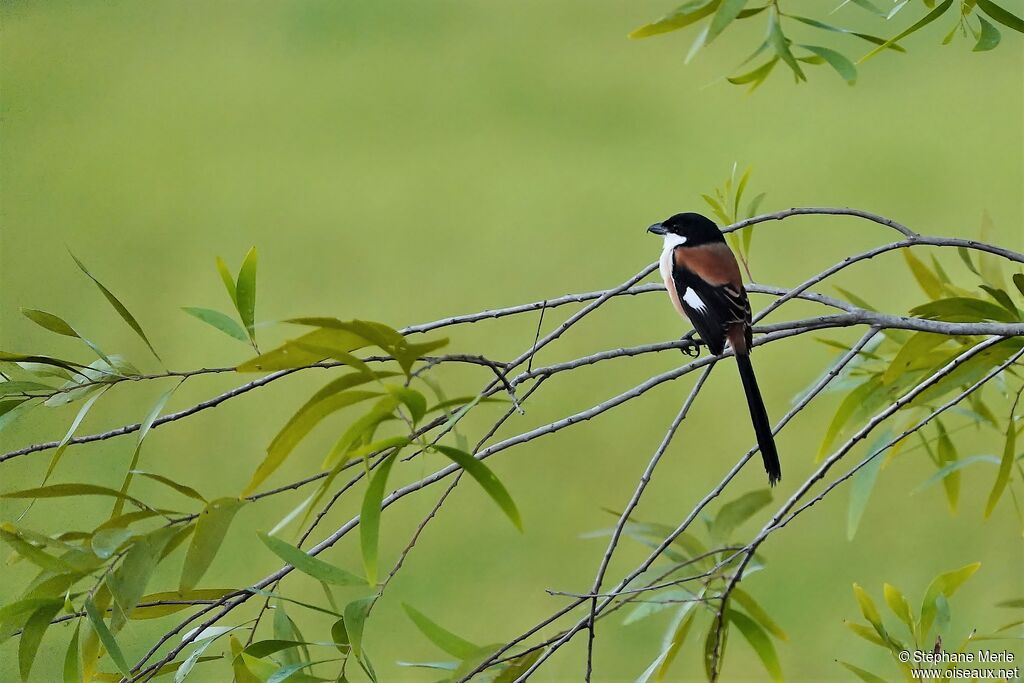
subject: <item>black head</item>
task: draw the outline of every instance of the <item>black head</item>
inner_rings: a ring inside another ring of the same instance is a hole
[[[724,236],[714,222],[702,215],[695,213],[678,213],[661,222],[650,226],[648,232],[658,235],[675,235],[684,239],[680,243],[692,246],[717,242],[724,242]]]

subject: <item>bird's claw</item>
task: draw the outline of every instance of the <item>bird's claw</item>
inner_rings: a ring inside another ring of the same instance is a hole
[[[686,337],[680,339],[685,342],[689,342],[687,345],[680,347],[680,352],[691,358],[697,358],[700,354],[700,348],[697,341]]]

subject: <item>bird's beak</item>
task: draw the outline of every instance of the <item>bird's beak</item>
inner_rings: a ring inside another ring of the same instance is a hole
[[[667,229],[660,223],[657,223],[652,225],[647,228],[647,232],[652,233],[656,235],[664,235],[667,233]]]

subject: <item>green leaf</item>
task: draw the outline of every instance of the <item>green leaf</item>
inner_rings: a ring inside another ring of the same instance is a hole
[[[350,373],[332,381],[320,390],[293,415],[268,446],[267,455],[254,472],[250,482],[240,495],[248,496],[284,462],[298,444],[326,417],[344,408],[380,395],[380,392],[362,391],[347,391],[351,388],[393,373],[377,373],[377,375],[367,375],[360,373]]]
[[[768,42],[773,48],[775,52],[792,70],[797,81],[807,81],[806,77],[793,54],[790,50],[788,38],[784,34],[781,27],[778,10],[774,5],[770,11]]]
[[[1014,319],[1020,319],[1020,312],[1008,294],[1004,290],[986,285],[980,285],[980,288],[990,295],[996,301],[1006,309]]]
[[[19,669],[22,680],[27,682],[39,647],[43,637],[53,618],[60,611],[62,604],[51,604],[39,608],[31,616],[26,623],[19,641],[18,651]]]
[[[56,315],[40,310],[22,308],[21,311],[23,315],[42,327],[55,333],[80,339],[84,343],[98,356],[105,361],[110,362],[108,356],[94,343],[79,333],[68,323]]]
[[[853,587],[854,594],[863,616],[871,624],[882,641],[887,643],[889,640],[889,636],[884,626],[879,612],[874,602],[868,593],[858,584],[854,582]]]
[[[854,622],[845,621],[845,625],[854,633],[865,640],[881,647],[888,648],[889,646],[887,642],[878,636],[877,632],[871,627],[867,625]]]
[[[363,499],[360,518],[360,539],[362,556],[368,584],[374,586],[377,582],[377,568],[380,524],[381,506],[388,476],[396,458],[397,453],[392,453],[383,460],[371,478]],[[347,621],[351,636],[352,628],[351,622]]]
[[[907,406],[912,407],[925,405],[958,387],[963,387],[974,383],[982,378],[986,373],[1006,360],[1014,353],[1024,347],[1024,340],[1017,338],[1011,338],[994,345],[964,361],[951,372],[917,395]],[[957,355],[966,351],[971,345],[956,350]]]
[[[981,562],[976,562],[955,570],[939,575],[929,584],[922,602],[920,617],[918,640],[923,640],[930,630],[936,614],[938,596],[942,595],[948,598],[952,596],[960,586],[980,568]]]
[[[903,249],[902,252],[907,264],[918,283],[921,288],[929,298],[933,300],[940,299],[943,294],[943,288],[940,280],[929,268],[908,249]]]
[[[234,589],[224,588],[212,588],[210,589],[195,589],[187,591],[168,591],[154,593],[142,596],[138,602],[142,603],[172,601],[196,601],[203,600],[214,601],[234,592]],[[153,619],[162,617],[193,607],[187,604],[163,604],[159,605],[150,605],[136,606],[129,616],[132,621]]]
[[[189,656],[178,665],[175,669],[174,683],[181,683],[191,672],[207,649],[215,642],[215,638],[210,638],[197,646]]]
[[[696,614],[694,607],[699,603],[689,602],[684,604],[678,610],[667,632],[662,644],[662,651],[658,656],[636,681],[636,683],[648,683],[652,680],[659,681],[664,680],[679,651],[685,642],[692,627]]]
[[[376,595],[349,602],[344,609],[344,623],[353,654],[360,659],[363,655],[363,637],[365,626],[365,621],[370,609],[376,598]]]
[[[977,6],[994,20],[1003,25],[1019,32],[1024,33],[1024,20],[999,6],[989,0],[977,0]]]
[[[469,658],[480,650],[480,646],[471,643],[447,630],[408,604],[403,603],[403,607],[406,613],[416,626],[432,643],[445,652],[461,660]]]
[[[705,41],[708,45],[740,14],[748,0],[722,0],[719,4],[717,9],[710,23]]]
[[[489,468],[470,454],[460,449],[448,446],[436,445],[431,448],[443,454],[460,466],[464,471],[474,478],[477,482],[502,510],[513,524],[519,531],[523,530],[521,517],[513,500],[505,487]]]
[[[981,30],[980,35],[972,51],[979,52],[986,51],[994,49],[1000,43],[1001,35],[998,29],[979,15],[978,18]]]
[[[286,542],[273,536],[258,532],[258,538],[277,556],[300,571],[321,581],[341,586],[363,585],[366,580],[334,565],[321,560]]]
[[[27,498],[53,498],[74,496],[91,495],[122,497],[144,508],[148,507],[139,500],[110,488],[97,485],[78,483],[70,483],[66,484],[57,484],[0,494],[0,498],[22,499]]]
[[[772,495],[769,489],[759,489],[747,493],[722,506],[711,524],[709,532],[712,537],[717,540],[727,540],[736,528],[770,503],[772,499]]]
[[[82,679],[79,663],[79,636],[80,626],[76,624],[73,634],[66,651],[63,667],[63,683],[80,683]]]
[[[258,255],[254,245],[247,254],[240,268],[235,287],[237,309],[243,324],[250,338],[255,342],[255,326],[256,276]]]
[[[736,610],[729,609],[727,613],[729,621],[737,626],[743,636],[755,651],[773,681],[782,681],[783,677],[777,654],[771,640],[762,628],[750,617]]]
[[[196,529],[186,555],[179,585],[180,591],[188,591],[195,587],[212,562],[220,548],[229,527],[235,515],[247,501],[236,498],[220,498],[210,502],[201,513],[196,523]]]
[[[853,665],[846,662],[840,661],[840,664],[855,675],[862,681],[866,683],[886,683],[886,680],[870,672]]]
[[[413,389],[405,387],[390,385],[385,385],[386,390],[401,401],[408,409],[414,425],[420,421],[425,414],[427,409],[427,400],[421,393]]]
[[[223,283],[236,310],[238,307],[235,281],[226,263],[219,255],[216,259],[216,267]]]
[[[85,611],[93,629],[105,649],[120,672],[126,677],[130,677],[128,664],[119,646],[103,620],[101,612],[97,609],[92,596],[87,596],[84,603]]]
[[[953,0],[944,0],[941,4],[927,14],[921,19],[905,30],[868,53],[857,62],[859,63],[863,62],[877,54],[889,46],[898,42],[909,35],[919,30],[944,14],[953,5]]]
[[[909,603],[904,595],[897,588],[887,583],[883,583],[883,589],[885,602],[896,616],[906,625],[912,635],[914,632],[915,626]]]
[[[111,594],[114,608],[110,627],[113,632],[118,631],[124,624],[144,594],[151,575],[159,562],[163,550],[177,531],[172,527],[164,527],[150,533],[132,544],[115,570],[106,576],[106,582]]]
[[[393,413],[399,402],[395,397],[387,396],[378,401],[370,411],[352,423],[337,441],[322,463],[322,469],[332,469],[348,460],[350,449],[361,442],[372,439],[375,432],[381,423],[391,419],[396,419]]]
[[[751,83],[751,92],[758,87],[765,80],[779,60],[779,58],[775,57],[756,68],[746,73],[733,77],[728,77],[727,80],[736,85]]]
[[[1024,295],[1024,274],[1020,273],[1015,273],[1012,277],[1013,282],[1023,297]]]
[[[721,0],[699,0],[695,2],[687,2],[672,12],[656,21],[638,28],[629,34],[629,38],[634,39],[644,38],[659,34],[678,30],[697,22],[715,12],[721,4]]]
[[[262,354],[236,367],[239,372],[266,372],[308,366],[330,357],[323,349],[335,349],[348,353],[369,345],[368,340],[361,336],[348,330],[329,328],[320,328],[288,342],[277,348]]]
[[[855,66],[847,57],[836,51],[825,47],[802,44],[800,46],[826,61],[849,85],[855,85],[857,78],[857,70]]]
[[[988,498],[985,510],[985,518],[989,517],[997,504],[1008,484],[1016,454],[1016,425],[1012,413],[1007,423],[1003,452],[998,472]]]
[[[182,484],[162,475],[151,473],[141,470],[132,470],[132,474],[138,475],[160,483],[190,498],[204,503],[208,502],[205,497],[192,487]]]
[[[1001,459],[992,455],[975,455],[956,460],[942,467],[934,473],[927,479],[911,491],[911,495],[918,493],[943,480],[951,473],[955,472],[977,463],[985,462],[998,465]]]
[[[233,319],[227,315],[219,311],[211,309],[198,307],[183,307],[182,310],[201,321],[240,341],[244,342],[248,341],[245,330]]]
[[[45,474],[43,480],[44,484],[48,481],[61,459],[71,440],[84,419],[98,399],[104,394],[108,387],[104,387],[83,403],[72,422],[68,430],[51,457]]]
[[[943,468],[958,461],[958,456],[954,445],[940,420],[935,420],[939,434],[936,452],[939,465]],[[960,486],[960,475],[958,470],[952,468],[942,481],[950,508],[951,512],[955,513],[957,509]]]
[[[950,341],[950,336],[926,332],[917,332],[910,336],[908,340],[904,343],[882,375],[881,380],[883,384],[890,385],[905,375],[913,364],[934,349]]]
[[[876,36],[853,31],[845,28],[825,23],[812,18],[794,15],[787,15],[789,18],[794,19],[808,25],[824,30],[851,35],[876,45],[882,45],[886,43],[885,40]],[[906,50],[900,46],[895,44],[889,44],[886,49],[890,49],[899,52],[905,53]]]
[[[114,294],[99,281],[73,253],[69,252],[80,270],[93,281],[120,316],[135,332],[144,342],[149,349],[153,356],[160,360],[159,356],[156,352],[150,341],[135,318],[121,302],[116,298]]]
[[[160,396],[149,412],[140,424],[135,447],[129,467],[121,486],[120,492],[127,495],[140,455],[143,441],[148,434],[153,424],[177,388],[181,383],[179,382]],[[118,498],[115,502],[112,510],[111,517],[116,517],[121,515],[124,505],[124,498]]]
[[[754,598],[744,591],[737,587],[733,589],[731,597],[742,606],[746,613],[770,634],[782,640],[788,640],[787,634],[754,599]]]
[[[850,541],[854,538],[868,501],[876,483],[884,458],[880,455],[874,455],[867,464],[854,473],[850,493],[847,518],[847,537]],[[871,456],[886,445],[891,438],[891,429],[885,429],[869,446],[867,453]]]

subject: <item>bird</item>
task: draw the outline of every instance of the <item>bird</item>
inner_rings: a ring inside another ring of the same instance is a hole
[[[687,212],[676,214],[647,228],[647,232],[663,237],[663,246],[659,263],[659,270],[674,308],[682,316],[690,321],[702,341],[715,356],[722,354],[727,341],[734,353],[745,394],[751,420],[770,486],[774,486],[781,478],[781,467],[770,423],[750,359],[752,345],[751,308],[736,259],[719,228],[712,220],[698,213]]]

